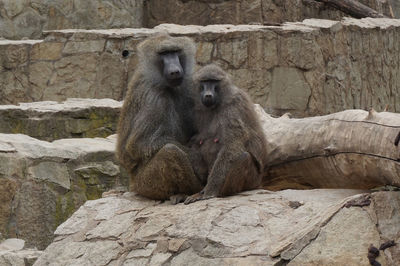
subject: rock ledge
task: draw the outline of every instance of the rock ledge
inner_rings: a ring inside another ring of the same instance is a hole
[[[172,205],[168,202],[161,203],[140,198],[133,193],[126,193],[122,195],[112,195],[98,200],[86,202],[70,219],[57,228],[55,240],[38,260],[34,266],[53,264],[59,265],[163,265],[202,265],[277,265],[280,261],[292,265],[326,265],[331,263],[346,265],[368,265],[368,247],[372,244],[377,247],[388,239],[399,243],[400,215],[400,192],[386,192],[368,193],[358,190],[320,190],[288,190],[277,192],[259,190],[247,192],[228,198],[218,198],[187,205]],[[384,265],[393,265],[400,263],[400,250],[398,245],[381,252],[377,260]],[[370,202],[359,207],[356,202]]]

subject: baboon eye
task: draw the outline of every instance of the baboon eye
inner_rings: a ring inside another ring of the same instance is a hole
[[[178,53],[181,51],[177,50],[164,50],[166,51],[161,51],[157,53],[160,55],[165,55],[174,53]]]

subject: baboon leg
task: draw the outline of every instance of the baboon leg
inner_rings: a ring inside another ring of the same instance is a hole
[[[254,161],[252,156],[247,152],[243,152],[232,161],[231,167],[228,171],[222,186],[217,196],[227,196],[235,194],[246,190],[250,190],[256,188],[260,185],[261,181],[261,177],[257,167]]]
[[[200,152],[196,149],[190,149],[189,152],[189,159],[194,172],[198,179],[199,179],[203,186],[205,186],[207,182],[208,170],[207,164],[204,161]]]
[[[173,144],[167,144],[159,150],[155,156],[151,159],[149,163],[141,168],[136,175],[131,178],[131,189],[139,194],[148,198],[158,200],[165,200],[176,194],[182,194],[189,195],[200,191],[202,187],[200,182],[194,173],[189,160],[188,155],[177,146]]]
[[[252,156],[248,152],[244,152],[236,157],[230,163],[225,166],[230,168],[227,169],[225,177],[219,177],[220,179],[215,182],[210,183],[208,189],[207,187],[198,193],[192,195],[186,198],[184,202],[185,204],[189,204],[197,201],[212,198],[216,196],[227,196],[235,194],[239,192],[256,188],[260,185],[261,181],[261,176]]]

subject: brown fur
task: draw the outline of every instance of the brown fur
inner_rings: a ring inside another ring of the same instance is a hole
[[[172,37],[166,34],[161,34],[143,41],[138,47],[138,57],[139,61],[134,75],[128,86],[128,91],[122,108],[118,127],[117,156],[120,162],[131,174],[130,190],[151,199],[164,200],[176,194],[189,194],[197,192],[201,189],[201,185],[194,174],[184,146],[193,134],[192,113],[193,104],[191,94],[192,75],[194,64],[195,45],[191,39],[184,37]],[[178,50],[182,52],[181,62],[184,72],[184,79],[180,86],[172,88],[167,86],[162,70],[159,54],[161,52]]]
[[[200,81],[215,80],[220,80],[219,92],[220,102],[214,108],[206,107],[200,102],[200,97],[196,95],[195,110],[195,124],[200,132],[191,139],[191,146],[192,152],[201,154],[202,159],[192,162],[196,173],[207,180],[207,184],[201,192],[186,199],[186,204],[199,200],[220,196],[228,196],[246,190],[257,188],[260,184],[264,167],[264,160],[266,152],[266,145],[264,134],[250,98],[245,92],[233,85],[227,74],[220,67],[213,65],[209,65],[204,67],[196,73],[194,78],[195,88],[200,86]]]

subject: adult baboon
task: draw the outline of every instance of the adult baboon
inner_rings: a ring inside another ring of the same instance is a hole
[[[193,101],[191,95],[192,74],[194,65],[195,46],[192,40],[186,37],[172,37],[166,34],[162,34],[147,39],[138,45],[138,65],[133,77],[128,86],[128,91],[121,112],[118,128],[117,155],[120,162],[130,173],[130,190],[152,199],[163,200],[177,194],[191,194],[200,191],[202,187],[195,175],[191,166],[184,146],[194,133],[192,118]]]
[[[264,160],[266,152],[266,143],[263,131],[253,105],[248,95],[233,84],[226,73],[219,67],[215,65],[208,65],[199,70],[194,77],[194,87],[198,92],[195,104],[195,122],[199,132],[190,140],[190,146],[194,153],[200,152],[202,160],[192,163],[198,176],[207,179],[207,184],[200,192],[189,197],[185,200],[185,204],[218,196],[228,196],[246,190],[257,188],[260,184],[264,167]]]

